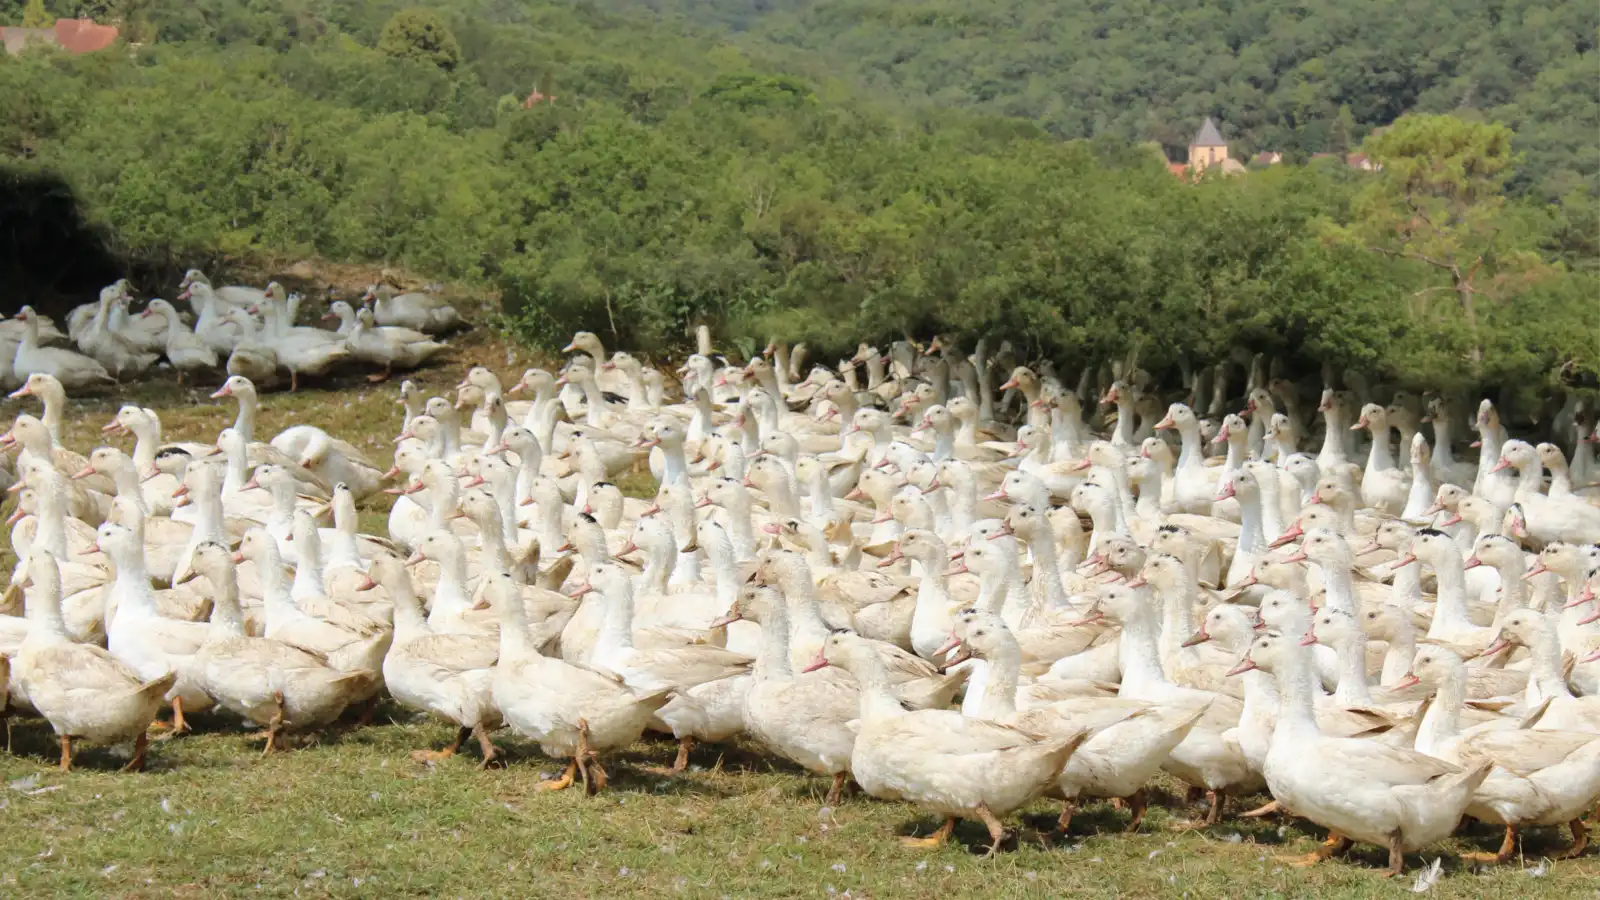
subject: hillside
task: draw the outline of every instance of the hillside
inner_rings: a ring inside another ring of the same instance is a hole
[[[1511,131],[1464,116],[1406,116],[1362,148],[1387,168],[1377,175],[1335,165],[1281,166],[1240,178],[1175,177],[1157,148],[1108,133],[1067,142],[1030,121],[979,108],[910,103],[829,71],[828,56],[761,39],[550,0],[440,0],[419,10],[398,2],[207,0],[198,6],[137,6],[126,27],[145,41],[75,58],[44,51],[0,57],[0,261],[11,300],[84,296],[109,269],[126,269],[145,292],[165,292],[185,267],[275,273],[302,259],[394,268],[500,297],[503,326],[531,344],[559,348],[578,327],[640,352],[677,352],[696,322],[711,323],[721,346],[746,352],[773,334],[808,341],[819,357],[904,334],[1005,335],[1023,355],[1046,354],[1077,365],[1129,357],[1170,370],[1248,349],[1276,353],[1309,372],[1326,360],[1418,385],[1590,383],[1600,364],[1586,323],[1596,288],[1593,205],[1578,198],[1556,207],[1516,193],[1534,159],[1518,159]],[[1438,227],[1419,228],[1411,208],[1429,209]]]
[[[608,8],[645,12],[743,31],[743,46],[776,45],[823,57],[868,88],[909,102],[968,108],[1030,119],[1065,138],[1108,136],[1131,141],[1158,140],[1176,160],[1203,116],[1214,116],[1240,151],[1278,150],[1293,158],[1352,149],[1368,132],[1409,112],[1456,112],[1510,125],[1527,160],[1512,187],[1554,200],[1587,183],[1595,196],[1600,174],[1600,56],[1600,6],[1577,0],[1371,0],[1311,5],[1285,0],[1058,0],[602,0]]]

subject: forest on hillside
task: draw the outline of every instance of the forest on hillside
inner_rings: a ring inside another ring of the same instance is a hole
[[[439,0],[431,5],[343,0],[202,0],[198,4],[123,6],[141,45],[73,58],[45,51],[0,59],[0,243],[49,227],[58,207],[6,208],[5,179],[56,178],[110,254],[162,285],[185,267],[266,269],[306,257],[379,263],[499,291],[507,326],[533,343],[556,348],[578,327],[647,353],[681,350],[694,323],[710,322],[724,346],[748,350],[771,335],[807,340],[818,353],[846,352],[857,340],[953,331],[968,339],[991,333],[1074,366],[1136,354],[1153,369],[1219,359],[1241,348],[1279,353],[1307,368],[1325,360],[1419,386],[1596,384],[1600,358],[1593,336],[1597,219],[1579,184],[1555,203],[1521,188],[1536,158],[1519,148],[1520,133],[1477,115],[1407,115],[1361,145],[1385,171],[1360,173],[1329,160],[1189,183],[1170,174],[1158,149],[1117,133],[1066,141],[1038,122],[977,108],[907,103],[828,72],[827,58],[738,40],[687,21],[661,23],[554,0]],[[14,21],[20,3],[0,0],[0,21]],[[51,11],[74,15],[88,7],[66,0]]]
[[[1510,187],[1556,201],[1583,184],[1600,196],[1600,5],[1582,0],[1362,0],[1318,5],[1282,0],[717,0],[600,0],[607,8],[648,13],[740,30],[744,45],[775,44],[826,57],[868,88],[907,102],[959,107],[1030,119],[1065,139],[1109,136],[1131,141],[1159,141],[1177,161],[1204,116],[1216,118],[1237,155],[1275,149],[1298,161],[1318,152],[1344,154],[1374,129],[1410,112],[1451,113],[1509,125],[1524,160]]]

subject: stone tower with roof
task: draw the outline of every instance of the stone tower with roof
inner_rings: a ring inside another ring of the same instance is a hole
[[[1213,119],[1208,116],[1188,146],[1188,166],[1191,170],[1198,171],[1214,166],[1221,166],[1229,160],[1228,146],[1221,136]]]

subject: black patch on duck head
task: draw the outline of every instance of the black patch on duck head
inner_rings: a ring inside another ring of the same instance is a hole
[[[1417,536],[1442,537],[1447,537],[1446,533],[1434,528],[1423,528],[1416,531]]]

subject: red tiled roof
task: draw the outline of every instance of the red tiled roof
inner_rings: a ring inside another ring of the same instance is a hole
[[[119,29],[115,26],[100,25],[89,19],[58,19],[55,24],[57,39],[61,46],[69,52],[77,54],[99,51],[108,47],[116,41],[119,35]]]
[[[30,43],[53,43],[74,54],[90,53],[105,49],[115,42],[119,35],[119,27],[100,25],[88,19],[58,19],[52,29],[28,29],[17,27],[0,28],[0,42],[4,43],[6,51],[13,54],[20,52]]]

